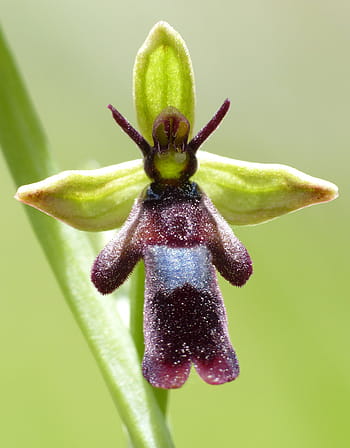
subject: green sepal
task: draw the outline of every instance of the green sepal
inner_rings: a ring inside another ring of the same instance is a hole
[[[201,151],[197,154],[201,166],[193,178],[208,195],[224,218],[232,225],[249,225],[261,223],[307,206],[335,199],[338,195],[338,189],[334,184],[305,174],[293,168],[284,165],[244,162]],[[17,199],[42,211],[78,229],[88,231],[110,230],[121,226],[127,218],[135,198],[139,196],[149,181],[144,172],[142,159],[132,161],[95,170],[66,171],[36,183],[20,187],[16,195]]]
[[[201,187],[211,199],[224,218],[232,225],[252,225],[264,222],[285,214],[314,204],[331,201],[338,196],[338,187],[330,182],[310,176],[289,166],[278,164],[252,163],[219,156],[207,152],[201,151],[197,154],[200,166],[193,178]]]
[[[39,182],[22,186],[18,189],[15,198],[42,211],[47,214],[56,218],[80,230],[91,231],[99,231],[115,229],[121,226],[127,218],[135,199],[150,181],[144,173],[142,160],[136,160],[93,170],[79,170],[65,171]]]
[[[137,54],[134,67],[133,84],[134,102],[140,131],[147,140],[152,144],[152,127],[155,119],[164,108],[171,106],[177,108],[188,120],[192,130],[194,122],[195,94],[194,77],[192,65],[189,53],[185,43],[181,36],[166,22],[161,21],[154,26]]]

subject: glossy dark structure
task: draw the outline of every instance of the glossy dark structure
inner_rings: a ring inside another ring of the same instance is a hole
[[[197,169],[196,152],[200,145],[217,127],[230,107],[227,99],[212,120],[188,143],[189,123],[175,108],[167,108],[155,120],[153,128],[153,147],[110,105],[114,118],[143,151],[145,170],[152,182],[136,201],[128,219],[117,235],[101,252],[93,265],[91,277],[97,289],[104,294],[110,293],[123,283],[139,260],[144,259],[146,270],[144,317],[145,351],[143,361],[143,372],[146,379],[154,386],[168,389],[180,387],[186,381],[192,363],[201,377],[210,384],[221,384],[235,379],[239,373],[237,358],[228,336],[226,313],[217,281],[215,268],[233,285],[242,286],[252,273],[252,265],[248,253],[200,187],[189,180]]]

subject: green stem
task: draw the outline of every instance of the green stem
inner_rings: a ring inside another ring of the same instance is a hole
[[[169,395],[169,391],[164,389],[156,388],[155,387],[153,392],[157,401],[158,405],[163,413],[165,415],[166,415],[168,402]]]
[[[96,292],[89,280],[90,265],[96,255],[86,234],[75,230],[35,210],[25,207],[33,228],[51,266],[64,295],[94,355],[130,435],[134,448],[169,448],[173,446],[162,411],[158,405],[153,389],[142,377],[138,355],[128,329],[124,326],[116,309],[113,297],[103,297]],[[4,39],[0,30],[0,143],[16,185],[36,181],[53,174],[56,168],[47,147],[47,142],[43,131]],[[40,277],[37,286],[40,287]]]

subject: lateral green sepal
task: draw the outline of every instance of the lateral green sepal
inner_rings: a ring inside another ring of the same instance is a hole
[[[41,181],[32,184],[21,186],[18,190],[15,197],[20,201],[32,206],[80,230],[93,231],[111,230],[121,226],[128,216],[134,200],[138,196],[149,181],[143,170],[143,163],[141,159],[93,170],[79,170],[65,171]]]
[[[286,165],[245,162],[215,155],[201,150],[197,155],[200,166],[193,178],[209,196],[224,218],[232,225],[249,225],[258,224],[288,213],[314,204],[331,201],[338,196],[338,188],[333,183],[313,177]]]

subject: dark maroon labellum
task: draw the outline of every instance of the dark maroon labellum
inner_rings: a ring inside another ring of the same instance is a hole
[[[186,380],[192,363],[201,377],[209,384],[221,384],[235,379],[239,373],[237,358],[229,339],[226,314],[221,293],[218,286],[215,268],[233,285],[242,286],[248,279],[252,272],[251,260],[246,250],[208,198],[195,183],[188,180],[195,169],[191,163],[199,146],[219,124],[228,109],[228,99],[214,117],[188,144],[189,123],[176,109],[167,109],[154,121],[154,148],[150,146],[128,123],[118,112],[112,109],[114,118],[141,148],[149,167],[146,171],[154,181],[135,203],[128,219],[118,234],[101,252],[93,265],[91,277],[97,289],[103,294],[110,293],[122,284],[140,259],[144,259],[146,270],[146,281],[144,315],[145,352],[143,362],[143,372],[146,379],[154,386],[168,389],[181,387]],[[171,158],[162,160],[158,163],[154,160],[161,151]],[[177,154],[190,154],[189,159],[180,158],[180,169],[177,165]]]

